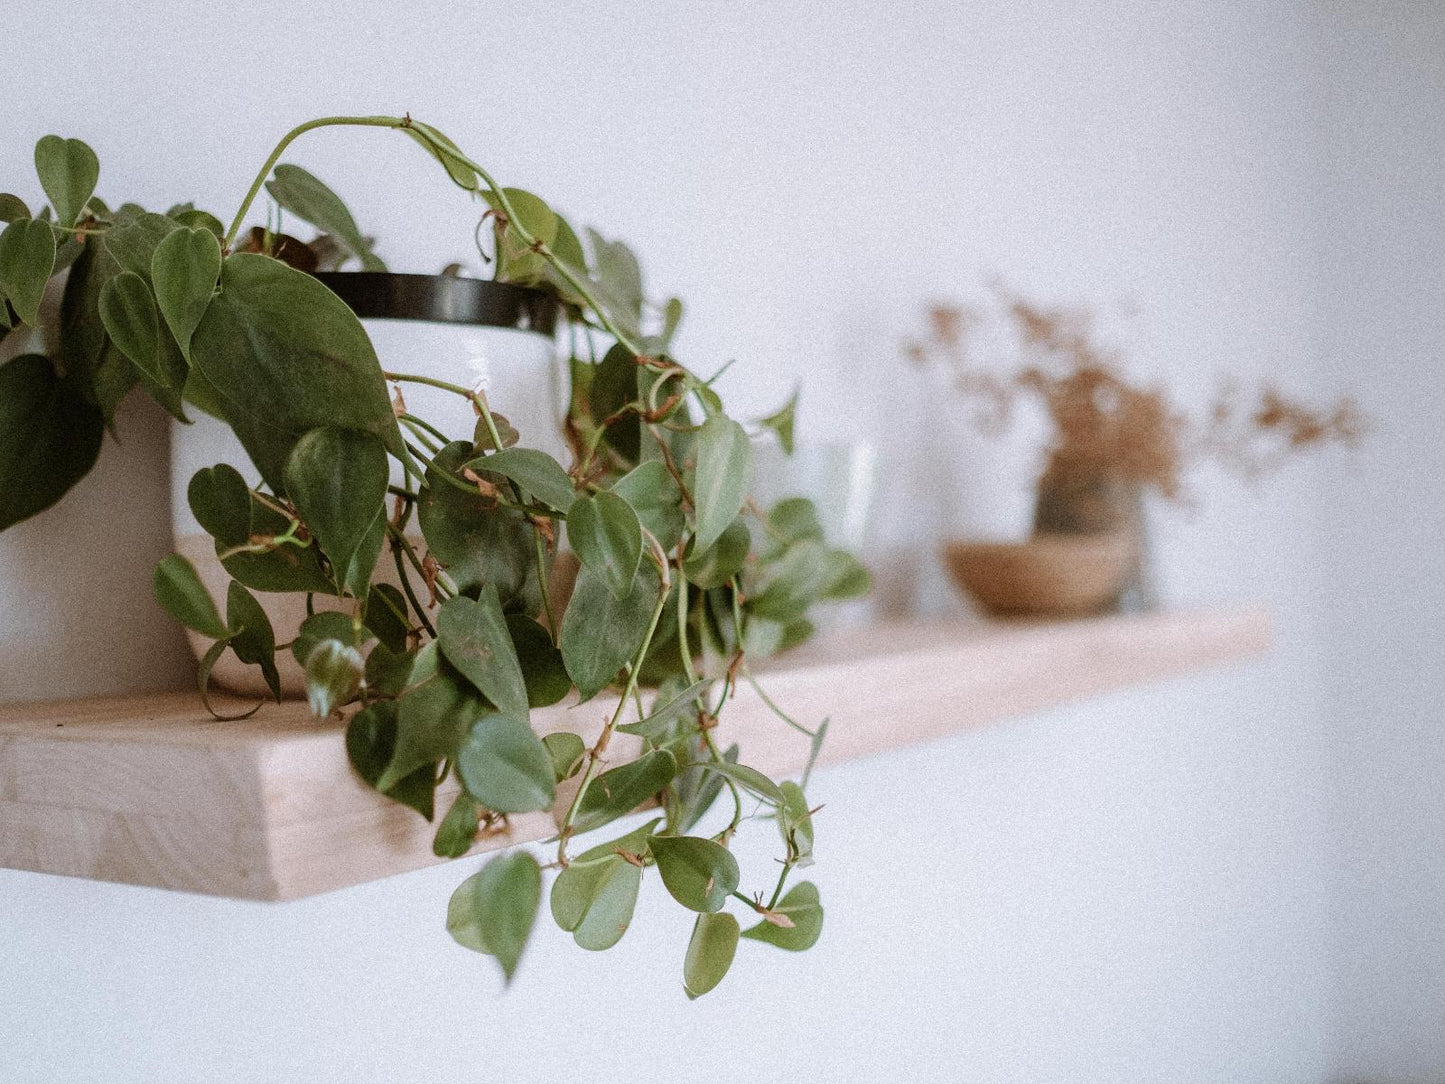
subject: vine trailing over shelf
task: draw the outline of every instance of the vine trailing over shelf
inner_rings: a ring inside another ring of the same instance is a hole
[[[697,916],[682,962],[687,993],[698,997],[724,978],[741,937],[799,951],[818,940],[824,914],[814,885],[789,879],[812,860],[813,820],[802,781],[775,781],[717,742],[716,727],[739,683],[748,683],[816,756],[827,727],[802,725],[767,698],[749,663],[808,637],[810,606],[866,592],[868,576],[851,556],[828,546],[811,503],[794,497],[765,512],[750,501],[751,441],[710,385],[670,356],[682,304],[648,305],[636,259],[625,245],[590,232],[590,253],[567,222],[535,194],[502,186],[437,129],[408,117],[326,117],[293,128],[264,163],[228,225],[187,203],[158,214],[128,203],[113,211],[94,195],[100,166],[86,144],[49,135],[36,146],[36,169],[49,204],[35,215],[17,195],[0,196],[0,338],[50,339],[50,350],[21,353],[0,368],[0,530],[49,508],[93,465],[120,401],[138,384],[182,423],[201,410],[229,424],[252,462],[211,466],[193,476],[186,496],[230,578],[223,616],[188,560],[173,554],[155,570],[155,596],[175,619],[215,641],[198,668],[203,699],[216,661],[227,651],[259,669],[279,699],[276,652],[288,648],[303,668],[314,715],[347,714],[346,751],[366,783],[433,820],[439,785],[454,777],[458,790],[436,826],[435,853],[458,858],[516,814],[559,808],[549,910],[584,949],[611,948],[628,929],[641,883],[653,870],[674,899]],[[485,201],[498,278],[552,291],[571,325],[570,467],[525,442],[478,389],[382,368],[359,319],[303,266],[354,261],[367,270],[385,269],[342,201],[313,175],[279,160],[298,136],[331,125],[394,129],[424,147],[457,185]],[[446,925],[458,943],[495,957],[510,981],[540,909],[544,868],[528,850],[494,856],[452,895]],[[589,746],[577,733],[534,734],[529,711],[564,700],[574,688],[583,703],[614,689],[604,726]],[[406,410],[404,388],[423,382],[466,399],[477,417],[474,432],[452,435]],[[778,837],[778,872],[748,894],[731,846],[738,832],[759,821]],[[309,245],[269,228],[240,233],[263,188],[282,210],[324,231]],[[304,594],[309,615],[292,643],[281,645],[254,591]],[[659,814],[623,835],[578,851],[574,842],[655,801]],[[569,598],[553,590],[552,568],[562,528],[580,566]],[[790,447],[793,405],[764,421]],[[641,742],[636,758],[618,760],[613,742],[620,732]],[[399,587],[375,579],[387,549]],[[757,920],[744,932],[734,910]]]

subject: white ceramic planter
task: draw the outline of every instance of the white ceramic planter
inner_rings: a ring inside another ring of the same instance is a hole
[[[368,288],[357,292],[349,280],[333,286],[359,314],[384,370],[427,377],[485,391],[490,406],[518,429],[521,445],[545,450],[565,462],[566,447],[562,432],[565,388],[552,334],[550,301],[538,292],[467,280],[449,280],[432,276],[368,275],[360,273],[344,277]],[[259,473],[228,425],[192,409],[193,424],[172,423],[171,484],[175,549],[195,565],[205,586],[223,608],[230,577],[216,557],[214,544],[190,511],[187,499],[188,482],[198,470],[224,463],[237,468],[251,485],[259,484]],[[469,402],[452,392],[409,382],[400,385],[408,410],[454,439],[471,439],[478,419]],[[278,644],[292,640],[306,614],[303,596],[256,593],[273,624]],[[249,695],[266,695],[258,668],[242,664],[227,652],[213,670],[213,682],[228,690]],[[276,653],[285,694],[304,697],[304,674],[287,651]],[[392,562],[383,553],[376,580],[399,584]],[[349,609],[355,602],[316,597],[317,608]],[[209,647],[209,641],[193,633],[191,639],[198,656]],[[403,482],[399,466],[393,463],[393,483]],[[404,313],[402,317],[369,315],[378,312]]]

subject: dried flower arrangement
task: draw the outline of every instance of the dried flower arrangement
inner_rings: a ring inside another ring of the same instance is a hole
[[[975,421],[982,432],[997,433],[1008,424],[1021,397],[1033,396],[1046,411],[1053,431],[1042,476],[1036,530],[1071,531],[1108,529],[1132,503],[1133,495],[1151,490],[1172,501],[1182,499],[1185,468],[1193,461],[1211,457],[1245,478],[1255,478],[1278,466],[1292,453],[1335,442],[1355,446],[1365,431],[1365,419],[1353,399],[1344,398],[1324,409],[1311,408],[1266,385],[1255,398],[1230,385],[1222,389],[1198,420],[1171,401],[1164,389],[1140,387],[1123,375],[1120,355],[1098,344],[1093,315],[1089,310],[1038,306],[1004,287],[993,286],[994,308],[936,305],[928,311],[929,336],[905,342],[905,355],[916,365],[941,367],[955,389],[979,409]],[[1009,375],[985,368],[979,357],[979,332],[990,318],[1000,319],[1018,345],[1022,366]],[[1116,500],[1088,500],[1106,493],[1131,497],[1125,506]]]

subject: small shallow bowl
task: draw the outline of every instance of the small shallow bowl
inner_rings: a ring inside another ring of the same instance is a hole
[[[1021,543],[999,543],[956,540],[944,543],[944,558],[954,580],[985,612],[997,616],[1080,616],[1103,611],[1116,602],[1137,556],[1138,542],[1135,533],[1124,531],[1098,534],[1041,534]]]

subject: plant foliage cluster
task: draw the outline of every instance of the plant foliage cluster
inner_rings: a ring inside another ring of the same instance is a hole
[[[327,117],[293,129],[265,163],[229,225],[188,203],[157,213],[126,202],[113,210],[95,195],[99,163],[84,142],[47,135],[35,150],[46,205],[34,214],[20,197],[0,194],[0,334],[36,335],[50,297],[59,295],[53,350],[21,354],[0,368],[0,530],[48,508],[91,468],[120,401],[138,385],[182,423],[201,410],[226,422],[252,462],[215,465],[196,473],[186,495],[231,579],[222,609],[184,558],[168,556],[155,571],[154,592],[169,614],[214,642],[200,664],[200,693],[223,652],[257,667],[279,697],[276,652],[289,650],[305,670],[312,713],[347,717],[346,749],[358,775],[436,824],[436,854],[458,858],[516,814],[559,808],[554,860],[545,868],[525,849],[495,856],[459,886],[448,907],[447,928],[460,944],[495,957],[510,980],[542,904],[544,872],[551,869],[550,915],[583,949],[608,949],[626,933],[643,880],[654,878],[697,919],[681,963],[690,997],[710,991],[728,971],[740,938],[798,951],[817,941],[824,916],[815,886],[789,878],[812,861],[813,819],[802,781],[774,781],[715,740],[717,721],[740,682],[758,687],[749,662],[806,638],[813,604],[865,592],[868,576],[851,556],[828,546],[811,503],[795,498],[761,511],[748,499],[752,446],[710,385],[670,355],[682,304],[649,305],[637,261],[627,246],[589,231],[587,244],[541,197],[501,185],[438,130],[408,117]],[[304,267],[385,267],[341,200],[316,177],[279,159],[299,134],[331,124],[391,129],[420,145],[462,189],[484,202],[498,278],[552,291],[571,324],[570,465],[534,448],[472,388],[382,368],[359,319]],[[529,712],[570,696],[585,702],[613,690],[601,735],[535,734]],[[475,429],[451,434],[406,410],[403,389],[410,380],[441,386],[473,405]],[[750,822],[777,836],[778,867],[749,892],[730,845]],[[306,244],[269,228],[240,232],[264,184],[282,212],[315,226],[323,236]],[[293,642],[280,645],[256,593],[304,593],[310,614]],[[552,597],[550,570],[563,536],[581,564],[570,598]],[[607,826],[650,803],[658,815],[609,840]],[[775,707],[782,724],[803,732],[815,756],[827,722],[809,728]],[[640,739],[639,756],[618,759],[610,743],[619,731]],[[765,421],[790,445],[792,406]],[[374,581],[383,560],[394,566],[400,588]],[[605,840],[578,851],[576,837],[600,832]],[[320,595],[343,600],[340,608],[314,609]]]

